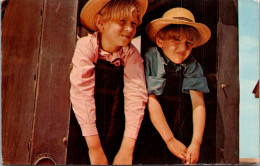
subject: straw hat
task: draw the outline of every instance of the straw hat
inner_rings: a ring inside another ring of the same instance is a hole
[[[82,10],[80,16],[80,20],[82,25],[90,30],[94,31],[98,30],[97,29],[95,22],[95,18],[96,16],[105,5],[111,1],[112,0],[89,0],[85,5]],[[148,0],[138,0],[136,1],[140,4],[141,10],[141,17],[143,17],[146,11],[148,4]]]
[[[201,37],[201,41],[194,46],[195,47],[197,47],[206,43],[209,39],[211,35],[211,32],[209,28],[205,25],[201,23],[196,23],[193,14],[188,10],[184,8],[178,7],[177,8],[173,8],[164,13],[165,14],[161,17],[163,18],[156,19],[152,21],[147,25],[147,29],[146,29],[148,36],[151,40],[151,41],[155,42],[155,38],[157,33],[163,28],[171,24],[182,24],[191,26],[195,28],[199,33]]]

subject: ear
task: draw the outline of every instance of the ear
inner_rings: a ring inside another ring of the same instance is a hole
[[[97,27],[99,31],[102,31],[103,29],[103,21],[102,16],[103,15],[97,14],[95,18],[95,22]]]
[[[156,37],[156,43],[158,47],[162,48],[163,46],[163,40],[157,36]]]

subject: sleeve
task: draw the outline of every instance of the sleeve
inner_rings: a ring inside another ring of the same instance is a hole
[[[147,86],[148,94],[161,95],[165,86],[166,82],[166,79],[162,77],[166,74],[165,73],[164,65],[159,65],[157,56],[154,56],[154,54],[149,52],[148,51],[145,55],[145,74]]]
[[[73,67],[70,76],[71,85],[70,92],[70,98],[72,103],[72,107],[82,131],[83,136],[97,135],[98,134],[96,126],[96,110],[94,98],[95,76],[94,69],[95,65],[93,64],[94,60],[94,53],[92,50],[90,40],[92,40],[87,37],[78,40],[76,46],[74,54],[72,60]]]
[[[209,93],[209,90],[206,78],[203,74],[203,70],[200,64],[193,58],[191,58],[191,62],[184,68],[184,78],[183,82],[182,89],[184,93],[189,93],[189,90],[194,90],[199,91],[205,93]]]
[[[146,86],[144,72],[143,60],[140,55],[136,48],[132,47],[130,52],[126,60],[124,70],[124,88],[125,110],[125,129],[124,136],[136,139],[138,135],[142,120],[143,120],[144,112],[145,107],[148,99]]]

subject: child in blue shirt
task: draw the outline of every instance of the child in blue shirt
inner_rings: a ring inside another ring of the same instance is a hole
[[[149,97],[148,102],[148,111],[152,123],[166,144],[170,154],[166,154],[171,158],[174,158],[173,154],[185,164],[195,164],[199,160],[200,148],[202,141],[206,117],[206,110],[204,102],[203,93],[208,93],[209,91],[206,79],[203,74],[202,67],[191,54],[192,49],[206,43],[209,39],[211,35],[210,29],[206,25],[195,22],[194,16],[189,10],[182,8],[174,8],[167,11],[162,18],[157,19],[150,22],[147,27],[147,33],[150,40],[156,43],[157,47],[151,47],[145,55],[145,72]],[[166,152],[158,150],[156,156],[158,156],[158,160],[162,160],[161,164],[167,163],[168,159],[164,159]],[[158,145],[154,145],[162,149],[163,145]]]

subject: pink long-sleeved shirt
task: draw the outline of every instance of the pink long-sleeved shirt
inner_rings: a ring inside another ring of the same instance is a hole
[[[98,133],[96,126],[96,109],[94,96],[95,80],[95,73],[94,69],[98,59],[106,60],[117,66],[122,64],[124,67],[124,90],[125,112],[125,129],[124,136],[136,139],[137,137],[144,114],[144,109],[147,102],[147,92],[144,73],[143,61],[137,49],[131,44],[127,47],[123,47],[118,52],[111,54],[105,51],[102,51],[99,46],[98,32],[79,39],[76,46],[73,58],[72,57],[73,68],[70,75],[71,86],[70,95],[72,106],[79,124],[81,128],[83,136],[97,135]]]

